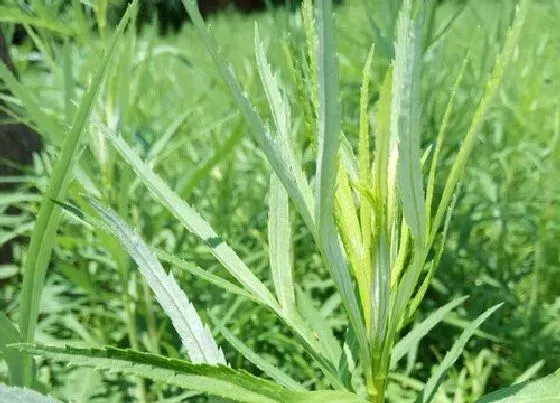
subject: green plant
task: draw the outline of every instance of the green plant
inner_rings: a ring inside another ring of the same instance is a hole
[[[216,231],[154,172],[152,159],[146,163],[128,143],[127,132],[121,137],[113,133],[117,127],[96,126],[153,195],[187,231],[196,236],[243,287],[200,270],[191,270],[198,276],[269,309],[285,322],[320,368],[329,384],[338,391],[306,392],[302,385],[249,349],[216,319],[216,327],[237,350],[277,382],[273,383],[224,366],[225,359],[215,341],[172,276],[166,273],[150,248],[126,223],[128,186],[123,181],[118,215],[93,199],[76,197],[81,211],[64,203],[64,197],[47,193],[44,203],[56,203],[84,219],[100,231],[113,234],[138,266],[146,282],[178,332],[191,362],[165,358],[159,355],[112,348],[94,349],[66,348],[38,345],[13,345],[16,349],[76,364],[123,372],[237,400],[260,401],[384,401],[390,369],[432,328],[463,299],[450,302],[398,340],[422,300],[439,261],[447,227],[453,208],[453,194],[475,142],[477,133],[517,42],[528,3],[524,2],[495,65],[486,90],[450,172],[438,204],[434,195],[435,177],[446,129],[462,74],[457,79],[432,155],[426,188],[423,183],[423,165],[429,166],[420,149],[419,95],[422,10],[406,0],[399,16],[394,66],[389,71],[380,90],[380,100],[375,115],[375,147],[370,147],[368,96],[369,72],[374,53],[370,52],[363,75],[357,159],[353,155],[347,139],[341,135],[341,117],[330,0],[317,1],[317,25],[312,15],[306,19],[308,43],[320,46],[308,48],[309,60],[316,60],[317,71],[312,73],[317,122],[311,122],[317,135],[314,191],[301,162],[289,103],[267,61],[264,49],[256,29],[257,65],[273,118],[274,130],[264,123],[248,100],[203,23],[193,0],[184,3],[253,135],[274,170],[270,180],[268,243],[275,296]],[[309,321],[303,313],[308,308],[297,294],[292,277],[290,209],[293,205],[307,226],[340,293],[350,324],[343,349],[337,344],[328,327]],[[499,307],[493,306],[467,327],[423,388],[418,400],[430,402],[443,378],[477,327]],[[178,265],[186,263],[158,249],[157,256]],[[114,254],[124,271],[128,265],[118,249]],[[353,382],[353,378],[363,378],[365,389]],[[554,384],[557,375],[539,382]],[[107,106],[109,116],[114,112],[114,105]],[[306,1],[306,10],[312,10],[311,2]],[[42,290],[37,286],[34,297]]]

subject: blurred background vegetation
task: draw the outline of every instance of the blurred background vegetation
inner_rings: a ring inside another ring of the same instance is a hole
[[[560,367],[560,199],[560,103],[560,53],[560,0],[534,0],[522,39],[491,112],[480,131],[479,140],[462,183],[443,258],[417,320],[457,296],[470,295],[465,305],[431,333],[393,374],[389,397],[393,402],[410,401],[465,324],[493,304],[504,302],[502,309],[487,321],[439,392],[438,401],[472,402],[483,394],[525,378],[547,374]],[[120,46],[91,120],[112,129],[117,124],[152,166],[186,200],[193,204],[262,279],[269,282],[266,234],[268,167],[248,135],[244,120],[236,110],[178,0],[143,0],[136,31]],[[10,52],[22,86],[20,93],[2,91],[2,125],[16,123],[31,127],[40,134],[45,147],[24,165],[15,164],[18,176],[1,178],[0,209],[0,241],[3,261],[0,267],[0,310],[17,321],[22,261],[48,175],[72,110],[87,86],[106,37],[126,6],[124,2],[55,0],[35,1],[4,0],[0,6],[0,21]],[[59,230],[43,296],[37,337],[38,341],[128,347],[136,343],[140,349],[178,357],[180,343],[143,283],[132,270],[126,281],[119,277],[122,255],[111,242],[66,215]],[[471,52],[444,148],[444,164],[450,163],[465,132],[515,9],[514,0],[442,0],[432,2],[432,12],[426,25],[422,83],[424,148],[433,145],[452,87],[466,53]],[[303,135],[304,160],[310,161],[313,141],[305,123],[314,114],[304,95],[309,65],[304,53],[305,38],[296,1],[199,1],[221,47],[253,102],[267,115],[254,61],[254,26],[257,21],[274,68],[278,70]],[[148,241],[224,278],[230,276],[149,194],[124,167],[92,123],[70,198],[76,198],[84,188],[121,210]],[[343,0],[335,10],[345,133],[352,143],[357,141],[359,91],[363,65],[372,41],[376,47],[370,106],[375,109],[381,80],[390,61],[399,1],[371,0]],[[303,351],[276,316],[240,297],[230,295],[181,269],[172,269],[206,322],[216,317],[255,350],[299,380],[318,379],[318,371],[302,356]],[[303,298],[310,298],[314,313],[323,316],[341,339],[346,325],[339,298],[303,224],[294,216],[295,275]],[[61,398],[76,401],[125,401],[132,398],[133,381],[117,375],[70,368],[39,361],[41,386]],[[154,384],[151,397],[173,401],[204,399]],[[230,364],[257,374],[262,374],[217,335]],[[135,338],[130,338],[126,306],[130,307]],[[0,380],[6,380],[8,370],[0,363]],[[319,380],[308,386],[324,387]]]

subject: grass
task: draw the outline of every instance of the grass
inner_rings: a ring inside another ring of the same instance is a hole
[[[370,22],[353,30],[351,21],[364,18],[362,4],[340,6],[333,21],[330,1],[304,2],[302,16],[281,10],[257,17],[257,23],[231,13],[203,23],[192,0],[184,3],[194,23],[177,37],[159,38],[151,26],[140,36],[130,29],[95,36],[77,22],[63,26],[74,35],[70,41],[59,20],[88,21],[73,9],[55,20],[39,7],[25,21],[43,20],[33,38],[45,61],[24,71],[24,85],[5,80],[24,108],[11,98],[19,117],[33,121],[51,144],[21,187],[37,187],[44,195],[33,232],[35,199],[5,197],[6,203],[23,208],[18,218],[2,213],[2,228],[32,236],[23,267],[23,293],[12,270],[4,287],[1,349],[8,365],[5,379],[70,400],[134,399],[141,401],[187,397],[204,401],[203,392],[242,401],[413,401],[472,401],[493,390],[556,371],[559,360],[543,348],[557,343],[558,300],[551,285],[558,258],[553,235],[558,228],[554,184],[546,179],[556,168],[558,121],[553,88],[557,83],[541,84],[556,68],[548,61],[555,35],[549,14],[555,5],[524,1],[514,18],[514,9],[494,28],[475,2],[464,9],[446,3],[433,14],[403,0],[402,11],[377,9]],[[81,367],[119,368],[119,373],[104,372],[79,394],[71,385],[75,371],[55,365],[52,361],[70,362]],[[530,383],[499,393],[534,393]],[[387,26],[376,24],[377,12],[394,15]],[[481,27],[469,44],[464,41],[474,20]],[[525,341],[530,333],[544,346],[536,351]],[[556,381],[553,375],[540,380],[543,392]],[[97,67],[102,48],[113,62]],[[11,22],[19,13],[11,10],[2,21]],[[16,265],[24,252],[16,242]],[[50,177],[47,188],[34,177]],[[15,60],[25,69],[24,51]],[[104,21],[103,10],[97,9],[96,21]],[[29,354],[39,355],[34,366]]]

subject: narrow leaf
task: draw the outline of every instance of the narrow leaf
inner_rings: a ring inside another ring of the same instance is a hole
[[[390,368],[395,368],[398,361],[407,354],[410,348],[419,341],[444,319],[444,317],[456,307],[464,302],[468,297],[462,297],[454,300],[439,308],[428,316],[424,321],[417,325],[393,347],[391,354],[391,363]]]
[[[369,52],[362,74],[362,84],[360,98],[360,116],[358,157],[359,171],[359,182],[365,192],[372,191],[372,183],[370,149],[370,138],[369,115],[368,105],[369,99],[369,84],[371,73],[374,51],[373,45]],[[373,211],[372,204],[368,197],[362,193],[360,197],[360,223],[362,242],[362,260],[360,269],[364,274],[365,278],[364,282],[361,286],[365,291],[360,293],[370,293],[372,277],[371,264],[372,242],[372,217]],[[366,328],[369,328],[371,315],[370,311],[371,305],[368,299],[361,296],[361,300],[366,322]]]
[[[159,249],[154,251],[158,258],[171,264],[185,271],[229,292],[233,294],[239,295],[249,299],[258,303],[261,303],[261,301],[242,288],[219,276],[213,274],[197,266],[192,263],[181,259],[163,250]]]
[[[268,225],[269,255],[273,281],[277,297],[281,307],[287,314],[296,310],[293,280],[293,257],[291,247],[292,240],[291,227],[289,216],[288,195],[276,175],[273,172],[270,177],[270,189],[269,202]]]
[[[133,375],[178,386],[187,389],[206,393],[237,401],[260,403],[277,402],[285,389],[274,383],[253,376],[243,371],[237,371],[222,365],[196,364],[152,354],[106,347],[102,349],[80,349],[69,347],[58,347],[33,344],[21,344],[12,346],[31,354],[38,354],[57,361],[63,361],[73,365]]]
[[[66,136],[58,159],[53,169],[47,191],[43,198],[24,265],[23,287],[21,303],[20,324],[21,333],[25,341],[32,341],[34,337],[35,327],[39,311],[40,300],[47,269],[55,237],[55,233],[61,216],[60,208],[55,205],[52,200],[65,201],[77,157],[80,140],[86,126],[104,76],[105,71],[114,51],[116,43],[122,35],[129,18],[137,3],[133,2],[126,11],[102,58],[90,84],[80,103],[70,130]],[[31,386],[31,362],[25,359],[25,386]]]
[[[226,63],[213,36],[207,31],[196,0],[183,0],[184,5],[195,28],[200,34],[207,49],[218,69],[232,96],[246,119],[252,134],[285,187],[299,212],[312,232],[314,231],[313,205],[308,201],[309,190],[301,188],[294,174],[290,169],[290,163],[284,157],[278,146],[268,132],[260,118],[248,100],[243,94],[232,70]]]
[[[203,324],[192,304],[176,282],[172,274],[167,274],[153,253],[141,238],[113,211],[104,207],[98,202],[90,198],[89,203],[97,212],[105,224],[119,241],[124,248],[136,263],[146,282],[154,293],[157,300],[171,320],[185,347],[192,362],[196,363],[225,364],[225,359],[221,350],[217,345],[208,327]]]
[[[153,354],[106,347],[102,349],[80,349],[69,347],[59,347],[34,344],[16,344],[11,347],[33,354],[39,354],[51,359],[65,362],[74,365],[127,374],[175,385],[187,389],[246,403],[321,403],[325,402],[340,403],[368,403],[354,394],[344,391],[326,391],[306,392],[290,391],[275,383],[254,376],[242,370],[237,370],[221,365],[195,364],[180,360],[172,359]]]
[[[123,139],[112,134],[105,133],[115,148],[134,170],[139,178],[150,191],[183,225],[189,231],[201,239],[209,248],[211,252],[220,262],[249,292],[266,305],[273,307],[277,305],[275,299],[266,287],[251,271],[233,250],[229,246],[192,207],[178,196],[147,164],[142,161],[135,151],[126,144]]]
[[[335,54],[334,29],[332,13],[332,0],[321,0],[317,2],[318,68],[319,96],[319,128],[318,153],[316,167],[316,186],[315,217],[318,242],[330,273],[341,294],[343,303],[362,349],[362,358],[366,360],[367,354],[367,339],[360,308],[353,287],[349,269],[345,261],[334,221],[334,199],[341,130],[341,114],[338,87],[338,69]]]
[[[398,139],[398,154],[397,174],[399,194],[402,204],[404,214],[413,236],[419,246],[424,246],[426,239],[426,224],[424,194],[420,158],[420,105],[419,96],[420,74],[420,29],[418,21],[411,20],[412,0],[405,0],[401,10],[397,30],[397,34],[392,91],[391,130],[397,133],[392,135]]]
[[[499,304],[490,308],[471,323],[464,331],[446,354],[442,361],[428,381],[426,383],[424,389],[415,402],[420,402],[424,403],[431,402],[446,373],[460,356],[461,355],[466,344],[479,326],[503,304]]]
[[[464,60],[459,74],[452,89],[451,96],[447,104],[437,137],[436,144],[432,158],[427,184],[426,197],[426,214],[429,221],[431,221],[433,197],[435,186],[435,179],[436,169],[439,161],[439,157],[447,132],[447,128],[454,108],[456,96],[466,68],[469,55],[467,55]],[[433,230],[428,226],[427,231]]]
[[[496,60],[481,101],[472,119],[471,124],[445,183],[443,193],[432,224],[432,239],[441,224],[445,214],[446,209],[450,202],[456,186],[463,172],[467,161],[474,147],[480,127],[482,124],[494,97],[498,90],[507,66],[517,46],[521,31],[525,21],[529,6],[530,0],[522,0],[517,9],[515,19],[509,31],[505,42],[501,51]]]

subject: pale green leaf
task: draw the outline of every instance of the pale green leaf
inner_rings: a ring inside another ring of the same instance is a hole
[[[439,157],[447,132],[447,128],[454,108],[456,96],[466,68],[469,55],[467,55],[464,60],[462,67],[452,90],[451,95],[447,104],[438,134],[429,172],[426,191],[426,213],[429,224],[431,221],[432,207],[435,184],[435,179],[436,169],[439,161]],[[428,224],[427,231],[432,231]],[[430,239],[429,244],[432,239],[433,235],[430,234]]]
[[[221,350],[216,343],[208,327],[203,324],[192,304],[176,282],[172,273],[167,274],[161,264],[150,249],[134,230],[129,227],[118,215],[111,210],[106,208],[93,199],[89,198],[89,203],[97,212],[106,226],[110,229],[113,234],[136,263],[146,282],[154,293],[156,299],[172,322],[183,343],[192,362],[196,363],[225,364],[225,359]]]
[[[53,360],[66,362],[73,365],[137,376],[178,386],[186,389],[203,392],[237,401],[256,403],[279,402],[278,398],[285,389],[276,384],[253,376],[243,371],[237,371],[223,365],[196,364],[152,354],[106,347],[102,349],[80,349],[69,347],[61,347],[27,344],[14,345],[14,347],[29,353],[38,354]]]
[[[397,174],[398,188],[404,214],[413,236],[418,246],[423,247],[426,241],[426,227],[425,204],[421,166],[420,137],[421,133],[419,89],[420,81],[420,54],[421,50],[420,39],[420,29],[418,21],[411,20],[411,15],[412,0],[405,0],[400,13],[397,30],[392,90],[391,125],[392,137],[398,139],[398,151]]]
[[[220,262],[249,292],[266,305],[274,308],[278,303],[266,287],[251,271],[232,248],[227,245],[201,216],[186,202],[179,197],[147,164],[143,162],[134,150],[119,137],[105,133],[115,148],[134,170],[139,178],[154,196],[158,200],[175,216],[187,230],[197,236],[207,245],[211,252]]]
[[[367,352],[368,344],[361,311],[354,291],[349,269],[345,261],[340,241],[336,229],[334,218],[334,199],[341,132],[341,115],[338,85],[338,68],[335,54],[334,27],[332,12],[332,0],[321,0],[317,2],[318,70],[319,96],[319,126],[318,153],[316,167],[316,185],[315,218],[317,229],[317,239],[329,271],[340,293],[351,324],[355,331],[362,351],[362,356],[364,360],[369,356]]]
[[[288,196],[283,186],[273,172],[270,177],[268,224],[269,258],[273,281],[277,297],[281,308],[288,314],[296,310],[293,280],[293,263],[291,226],[289,214]]]
[[[363,284],[359,284],[362,305],[364,312],[366,328],[369,328],[371,316],[371,305],[369,299],[364,296],[365,293],[369,294],[371,287],[372,276],[371,267],[372,241],[372,220],[373,208],[372,203],[367,193],[373,191],[372,184],[370,149],[370,134],[368,101],[369,103],[369,84],[373,60],[374,50],[373,45],[369,52],[362,74],[362,83],[360,97],[360,115],[358,156],[359,172],[359,182],[363,190],[366,194],[360,193],[360,231],[362,240],[361,263],[359,270],[365,274],[365,279]],[[367,291],[362,291],[363,287]],[[357,232],[355,228],[353,232]]]

